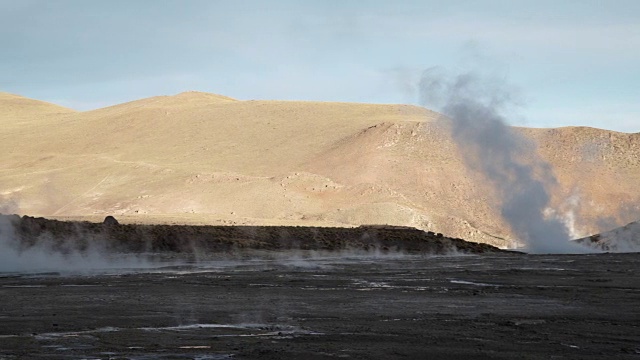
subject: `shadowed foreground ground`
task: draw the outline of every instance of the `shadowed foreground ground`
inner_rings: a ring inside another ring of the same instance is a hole
[[[583,359],[637,359],[640,354],[640,282],[636,274],[640,261],[638,254],[601,254],[595,255],[535,256],[487,255],[444,257],[407,256],[403,257],[366,257],[282,258],[278,260],[214,261],[160,267],[139,272],[114,271],[110,273],[60,274],[3,274],[0,278],[0,359],[229,359],[329,359],[333,358],[450,359],[541,359],[560,358]]]
[[[67,270],[40,270],[35,266],[0,272],[0,359],[328,359],[332,358],[535,359],[563,358],[582,359],[637,359],[640,354],[640,281],[636,274],[640,264],[639,254],[555,255],[525,255],[408,228],[374,227],[345,228],[214,226],[121,225],[114,221],[100,224],[12,216],[0,217],[5,249],[24,248],[17,256],[16,265],[31,264],[31,255],[39,255],[38,260]],[[54,255],[58,249],[68,255]]]

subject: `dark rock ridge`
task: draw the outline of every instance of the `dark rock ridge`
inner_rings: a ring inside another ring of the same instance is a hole
[[[1,236],[12,238],[21,247],[26,248],[46,242],[47,246],[63,250],[67,249],[82,250],[95,245],[117,252],[193,252],[194,250],[212,252],[231,252],[242,249],[253,250],[314,250],[331,251],[354,250],[392,252],[396,251],[411,254],[448,254],[457,252],[470,254],[507,252],[491,245],[470,242],[408,227],[377,226],[362,226],[353,228],[280,226],[214,226],[120,224],[112,217],[102,223],[63,221],[14,215],[0,215],[1,223],[13,225],[0,227]]]

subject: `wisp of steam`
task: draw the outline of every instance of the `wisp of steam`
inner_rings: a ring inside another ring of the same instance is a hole
[[[92,242],[88,246],[81,249],[72,239],[63,244],[62,248],[56,247],[50,242],[43,239],[30,246],[25,246],[16,235],[15,228],[9,217],[0,215],[0,273],[7,272],[11,273],[62,272],[81,273],[111,270],[125,271],[142,268],[147,268],[153,265],[143,257],[130,254],[118,254],[111,251],[98,241]]]
[[[550,165],[538,156],[534,145],[523,136],[507,125],[505,113],[513,103],[510,89],[501,80],[469,72],[449,76],[442,68],[430,68],[423,72],[419,84],[419,96],[422,104],[438,110],[449,118],[452,137],[460,150],[466,164],[471,168],[482,173],[493,187],[501,199],[501,214],[521,241],[525,242],[527,251],[535,253],[584,253],[592,250],[571,242],[568,231],[562,221],[555,218],[545,217],[544,211],[549,205],[550,198],[549,187],[557,183]]]

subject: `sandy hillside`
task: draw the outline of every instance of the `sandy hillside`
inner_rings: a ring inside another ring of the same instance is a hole
[[[0,92],[0,120],[3,127],[21,126],[28,122],[37,121],[45,121],[48,117],[57,115],[73,113],[76,111],[61,106],[41,101],[35,100],[4,92]]]
[[[0,168],[0,189],[5,211],[62,218],[102,219],[108,213],[123,221],[176,223],[341,225],[380,224],[408,225],[500,246],[510,245],[512,236],[496,210],[497,199],[480,174],[465,167],[440,115],[416,106],[274,101],[240,101],[213,94],[190,92],[172,96],[154,97],[87,112],[79,112],[9,94],[0,94],[0,148],[5,156]],[[540,153],[552,163],[560,183],[554,189],[554,212],[574,227],[576,237],[607,230],[640,218],[640,134],[626,134],[588,128],[563,128],[559,129],[518,129],[539,144]]]

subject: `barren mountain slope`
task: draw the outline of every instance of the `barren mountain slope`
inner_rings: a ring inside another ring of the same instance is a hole
[[[73,113],[76,111],[46,102],[35,100],[4,92],[0,92],[0,125],[4,128],[24,125],[26,123],[33,121],[45,121],[51,116]]]
[[[569,222],[572,215],[575,219],[576,237],[586,236],[598,232],[612,229],[636,220],[640,219],[640,154],[640,133],[630,134],[584,127],[566,127],[554,129],[521,129],[524,133],[535,141],[543,158],[553,165],[554,171],[560,185],[554,193],[553,203],[555,207],[561,211]]]
[[[5,204],[24,214],[98,219],[109,213],[124,221],[151,222],[339,225],[380,224],[407,225],[506,247],[512,234],[499,216],[498,200],[480,173],[469,170],[462,162],[445,124],[436,113],[415,106],[273,101],[238,101],[219,95],[191,92],[172,96],[154,97],[88,112],[52,111],[34,111],[18,126],[3,126],[0,130],[0,148],[6,156],[0,169],[0,190]],[[553,200],[563,211],[559,215],[569,217],[571,207],[575,207],[579,227],[586,234],[606,229],[592,229],[596,217],[608,220],[601,225],[610,228],[636,211],[640,193],[636,186],[640,172],[637,134],[622,134],[596,129],[569,128],[544,130],[521,129],[528,136],[540,143],[541,153],[554,165],[559,181]],[[8,111],[0,105],[0,124],[16,123],[15,110]],[[627,209],[628,213],[618,217],[618,208]]]
[[[417,123],[385,123],[366,130],[342,142],[310,163],[307,171],[324,175],[342,184],[370,188],[367,200],[358,203],[358,195],[350,197],[351,211],[330,213],[325,216],[337,221],[364,223],[387,216],[385,221],[441,230],[452,235],[502,245],[508,243],[496,238],[514,238],[500,215],[500,200],[483,175],[467,167],[462,160],[456,145],[451,141],[446,121]],[[558,181],[556,185],[550,184],[551,206],[549,214],[562,220],[576,238],[640,218],[640,153],[640,134],[625,134],[590,128],[561,128],[557,129],[516,129],[537,144],[542,159],[549,162]],[[381,187],[393,195],[396,209],[392,211],[379,197]],[[377,217],[371,215],[383,202],[387,211],[378,211]],[[401,211],[398,206],[412,211]]]

